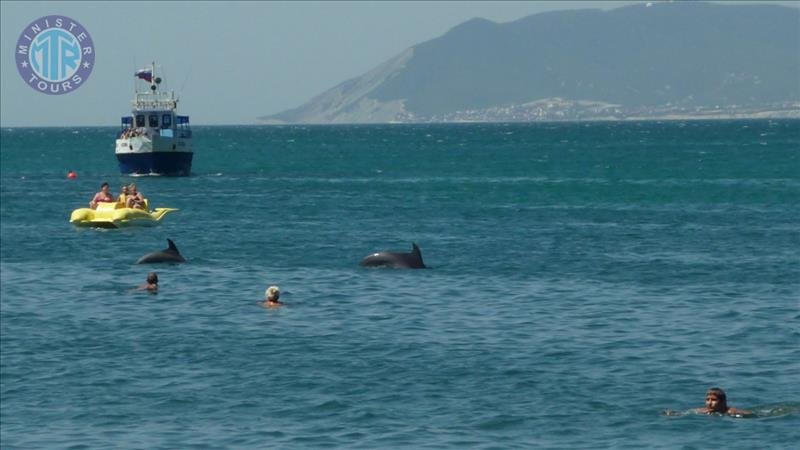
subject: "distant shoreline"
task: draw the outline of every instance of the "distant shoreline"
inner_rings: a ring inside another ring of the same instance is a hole
[[[606,117],[575,119],[550,119],[523,121],[472,121],[468,120],[400,122],[364,122],[342,123],[265,123],[258,122],[252,123],[230,124],[195,124],[194,127],[267,127],[304,126],[325,127],[348,126],[417,125],[433,125],[440,124],[444,125],[465,124],[535,124],[558,123],[591,123],[614,122],[647,122],[670,121],[723,121],[728,120],[732,121],[741,120],[800,120],[800,110],[787,114],[772,114],[772,112],[766,112],[758,114],[740,115],[721,114],[695,115],[636,116],[622,118]],[[0,125],[0,129],[5,131],[13,129],[51,128],[119,128],[120,125]]]
[[[259,126],[294,126],[298,125],[309,126],[339,126],[362,125],[409,125],[432,124],[504,124],[547,123],[581,123],[604,122],[641,122],[664,121],[707,121],[730,120],[800,120],[800,109],[790,114],[766,113],[747,115],[716,114],[694,115],[684,115],[676,114],[660,116],[632,116],[620,118],[603,116],[599,117],[575,119],[558,119],[552,118],[537,120],[480,120],[416,121],[372,122],[334,123],[296,123],[269,121],[260,122],[252,125]]]
[[[767,105],[751,106],[728,105],[724,106],[680,106],[670,105],[654,107],[629,107],[601,102],[572,100],[556,98],[538,100],[524,104],[515,104],[470,110],[462,110],[436,115],[420,115],[403,111],[395,114],[394,120],[386,121],[348,122],[335,122],[339,124],[398,123],[522,123],[622,121],[705,120],[766,119],[800,119],[800,102],[790,101]],[[272,116],[257,119],[257,123],[264,125],[311,124],[333,124],[329,122],[308,121],[304,122],[288,122],[267,118]]]

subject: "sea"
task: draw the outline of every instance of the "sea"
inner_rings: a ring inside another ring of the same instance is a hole
[[[680,448],[790,449],[800,443],[800,120],[733,120],[504,124],[408,124],[320,126],[194,126],[194,175],[182,178],[121,176],[113,153],[118,127],[0,129],[0,443],[3,449],[300,449],[304,448],[555,449]],[[178,207],[155,226],[112,229],[76,228],[68,222],[72,210],[85,207],[104,181],[117,193],[123,184],[135,182],[153,207]],[[378,250],[409,252],[413,242],[420,247],[427,270],[364,268],[358,262]],[[712,385],[726,390],[729,405],[753,411],[753,419],[694,414]],[[141,256],[167,247],[169,237],[187,260],[184,264],[135,265]],[[268,309],[259,306],[268,285],[280,286],[284,307]],[[135,290],[151,270],[161,279],[157,295]]]

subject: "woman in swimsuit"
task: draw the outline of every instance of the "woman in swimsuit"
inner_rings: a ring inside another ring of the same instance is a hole
[[[101,186],[101,191],[96,193],[92,200],[90,202],[89,207],[92,209],[96,209],[98,203],[105,202],[114,202],[115,200],[113,196],[109,191],[109,184],[105,181]]]
[[[145,206],[144,197],[141,192],[138,192],[135,183],[131,183],[128,187],[127,202],[127,207],[131,208],[135,208],[144,209]]]

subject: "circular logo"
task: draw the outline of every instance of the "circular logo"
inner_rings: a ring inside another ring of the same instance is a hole
[[[89,34],[83,26],[75,20],[65,16],[52,15],[39,18],[31,23],[22,31],[15,49],[15,58],[18,70],[24,81],[33,89],[46,94],[57,95],[70,93],[86,82],[94,67],[95,55],[94,45]]]

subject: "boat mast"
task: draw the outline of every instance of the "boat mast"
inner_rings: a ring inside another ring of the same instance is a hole
[[[155,63],[153,60],[151,67],[151,78],[150,82],[151,86],[151,90],[154,94],[156,91],[156,85],[155,81],[156,77],[155,70]]]

